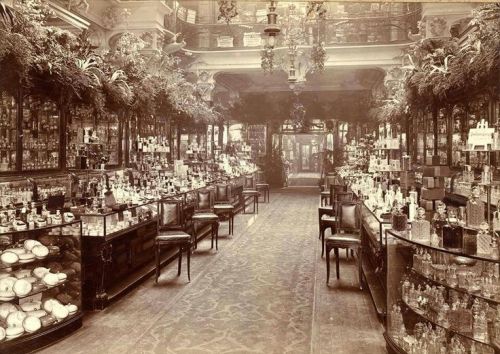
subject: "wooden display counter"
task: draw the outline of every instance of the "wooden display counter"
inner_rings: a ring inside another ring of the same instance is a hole
[[[135,206],[124,211],[98,215],[81,215],[82,220],[88,224],[94,225],[92,231],[99,236],[84,231],[83,242],[83,267],[84,271],[83,292],[83,305],[85,310],[101,310],[108,306],[111,302],[121,297],[155,272],[155,259],[154,240],[158,232],[158,219],[162,210],[159,206],[160,201],[153,201],[141,206]],[[243,188],[243,177],[238,177],[226,182],[232,184],[232,200],[236,213],[243,210],[243,205],[251,202],[249,198],[244,198],[242,194]],[[138,218],[138,222],[119,230],[114,227],[110,233],[106,228],[124,221],[123,213],[129,211],[134,218]],[[177,258],[178,247],[162,249],[160,264],[164,266]],[[194,208],[189,200],[197,190],[191,190],[168,198],[184,198],[185,202],[186,213],[193,212]],[[196,237],[199,242],[210,233],[208,228],[201,226]],[[134,210],[142,207],[142,212]],[[96,223],[103,226],[95,227]]]

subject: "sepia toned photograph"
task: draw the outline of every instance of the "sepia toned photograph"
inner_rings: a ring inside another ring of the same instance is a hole
[[[500,2],[420,2],[215,0],[0,0],[0,354],[500,354]]]

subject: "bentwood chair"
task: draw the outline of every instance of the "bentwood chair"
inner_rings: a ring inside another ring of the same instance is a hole
[[[257,191],[262,192],[262,194],[264,198],[264,202],[265,202],[269,203],[270,199],[270,189],[269,184],[265,182],[264,177],[264,173],[260,170],[257,174],[257,178],[256,189]]]
[[[331,200],[333,200],[332,206],[332,210],[331,214],[327,215],[323,215],[320,219],[320,234],[322,245],[322,253],[321,255],[323,258],[325,246],[325,231],[330,228],[331,234],[335,234],[336,230],[338,218],[337,214],[338,206],[343,202],[349,202],[353,200],[353,192],[344,192],[342,188],[342,190],[332,194]]]
[[[214,205],[214,194],[212,190],[209,189],[197,190],[195,212],[192,217],[194,232],[195,242],[194,242],[196,250],[197,246],[197,233],[199,224],[205,225],[209,225],[211,234],[211,248],[213,248],[214,240],[215,238],[215,246],[218,251],[218,237],[219,219],[218,215],[214,213],[213,209]]]
[[[327,283],[328,285],[330,274],[330,253],[333,248],[336,258],[336,271],[337,279],[340,279],[339,260],[339,248],[355,250],[358,266],[358,273],[360,288],[361,290],[363,288],[362,281],[362,255],[361,232],[361,204],[357,202],[343,202],[339,204],[337,212],[337,223],[336,232],[332,235],[325,238],[327,278]]]
[[[175,247],[179,247],[178,260],[178,277],[181,273],[182,259],[182,253],[187,252],[187,267],[188,279],[190,282],[190,261],[192,242],[192,238],[190,234],[186,232],[186,226],[184,222],[183,211],[183,204],[182,200],[177,200],[173,199],[160,202],[160,209],[159,232],[155,239],[155,251],[156,271],[155,280],[156,284],[160,275],[160,265],[161,248],[166,246]]]
[[[232,196],[232,192],[231,185],[227,184],[219,184],[215,186],[215,203],[213,207],[214,213],[219,216],[219,221],[223,217],[227,218],[229,226],[229,235],[232,235],[234,230],[234,206],[231,201]]]
[[[243,213],[246,213],[246,197],[250,196],[253,200],[253,213],[258,213],[259,196],[260,194],[258,190],[256,188],[255,177],[251,175],[252,176],[245,176],[244,183],[244,188],[242,193],[243,201]]]

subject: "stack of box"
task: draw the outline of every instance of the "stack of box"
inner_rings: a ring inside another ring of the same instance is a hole
[[[450,174],[450,170],[448,166],[425,166],[423,170],[422,185],[420,196],[420,206],[426,209],[426,211],[430,211],[434,210],[436,200],[442,200],[445,196],[445,177],[448,177]]]
[[[415,172],[413,171],[402,171],[400,174],[400,185],[401,189],[409,191],[414,185],[415,187]]]

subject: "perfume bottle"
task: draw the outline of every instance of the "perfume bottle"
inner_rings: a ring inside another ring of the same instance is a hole
[[[489,230],[489,226],[487,222],[482,222],[484,223],[481,223],[479,232],[477,234],[477,252],[478,254],[487,255],[491,254],[492,248],[492,238]]]
[[[473,187],[471,196],[467,202],[466,206],[467,214],[467,226],[478,227],[482,224],[481,223],[485,221],[485,207],[484,203],[480,199],[480,190],[478,186]]]
[[[494,320],[493,327],[493,337],[495,337],[491,340],[498,346],[500,345],[500,306],[497,306],[496,316]]]
[[[486,314],[483,310],[478,314],[474,315],[473,328],[473,338],[483,342],[488,340],[488,324]]]
[[[425,209],[421,207],[417,209],[417,218],[411,224],[412,226],[411,231],[412,239],[417,241],[424,242],[430,242],[430,222],[425,219]]]
[[[457,218],[450,217],[447,223],[443,226],[442,233],[442,243],[443,247],[453,249],[458,249],[456,250],[462,249],[463,243],[463,228],[456,222]],[[452,216],[452,213],[449,214]]]
[[[413,255],[413,269],[418,272],[421,272],[422,267],[423,251],[421,248],[417,248],[416,252]]]
[[[61,210],[56,210],[56,214],[52,217],[52,224],[61,224],[62,222],[62,217],[60,211]]]
[[[478,245],[478,232],[475,230],[469,229],[465,228],[467,229],[463,229],[463,238],[462,247],[463,251],[465,254],[474,255],[477,253]],[[487,223],[485,227],[488,227]]]
[[[405,303],[408,303],[409,299],[411,285],[408,279],[405,279],[402,285],[402,298]]]

